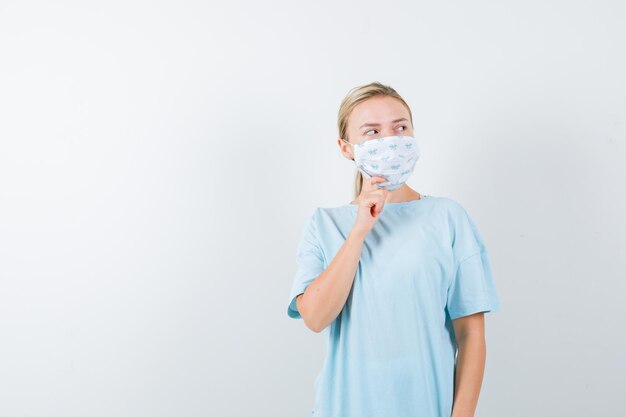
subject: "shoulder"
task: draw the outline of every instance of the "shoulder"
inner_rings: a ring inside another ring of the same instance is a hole
[[[347,205],[324,207],[317,207],[315,210],[318,218],[336,218],[339,216],[343,216],[348,215],[354,211],[352,205],[346,204]]]
[[[310,221],[314,226],[316,230],[320,235],[324,235],[327,233],[331,233],[339,228],[346,227],[353,224],[357,213],[354,206],[343,205],[345,206],[325,207],[321,206],[315,207],[310,217]]]
[[[342,213],[348,212],[348,210],[341,207],[322,207],[318,206],[313,208],[309,213],[307,221],[307,227],[316,230],[323,226],[330,219],[334,219]]]
[[[463,208],[461,204],[456,200],[450,197],[442,196],[432,196],[432,195],[428,198],[434,199],[434,201],[438,204],[444,207],[455,209],[458,209]]]
[[[487,251],[481,234],[472,216],[466,207],[459,202],[451,198],[444,197],[440,197],[440,204],[445,210],[449,229],[451,236],[453,249],[461,255],[457,256],[461,259],[468,254],[473,254],[481,251]]]
[[[465,207],[461,203],[454,199],[449,197],[441,196],[434,196],[430,195],[429,198],[434,206],[440,211],[444,213],[449,217],[454,219],[468,215]]]

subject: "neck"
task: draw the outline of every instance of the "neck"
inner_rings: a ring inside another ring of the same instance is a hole
[[[385,203],[392,203],[403,202],[421,199],[421,194],[411,188],[405,183],[402,186],[395,190],[389,191],[385,200]],[[359,200],[357,197],[351,204],[358,204]]]

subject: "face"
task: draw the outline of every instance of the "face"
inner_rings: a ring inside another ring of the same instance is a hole
[[[357,105],[351,113],[348,120],[347,133],[347,140],[351,143],[356,144],[381,137],[401,135],[402,136],[413,136],[413,127],[411,124],[408,111],[400,101],[392,97],[386,96],[377,96],[369,99]],[[344,156],[349,159],[353,159],[353,146],[347,144],[339,138],[338,143]]]

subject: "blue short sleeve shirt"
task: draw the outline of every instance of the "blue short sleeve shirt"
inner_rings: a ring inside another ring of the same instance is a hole
[[[449,417],[452,410],[456,348],[452,320],[475,313],[500,311],[501,306],[495,286],[487,250],[478,229],[466,210],[452,198],[424,196],[418,200],[396,203],[386,203],[378,221],[366,236],[353,284],[343,309],[337,317],[324,331],[327,338],[327,356],[314,384],[316,396],[311,415],[317,417]],[[289,296],[288,317],[301,318],[295,300],[319,274],[323,272],[343,244],[356,220],[358,205],[347,205],[329,208],[317,207],[307,221],[297,249],[297,269]]]

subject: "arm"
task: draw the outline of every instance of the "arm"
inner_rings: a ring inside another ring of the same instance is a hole
[[[473,417],[475,412],[482,382],[486,357],[486,345],[484,333],[484,313],[473,314],[455,319],[453,323],[458,349],[452,417]]]
[[[368,232],[353,228],[352,230],[331,262],[323,272],[309,284],[304,293],[297,296],[296,301],[297,307],[307,327],[318,333],[328,326],[340,313],[347,299],[354,280],[362,249],[363,242]]]

